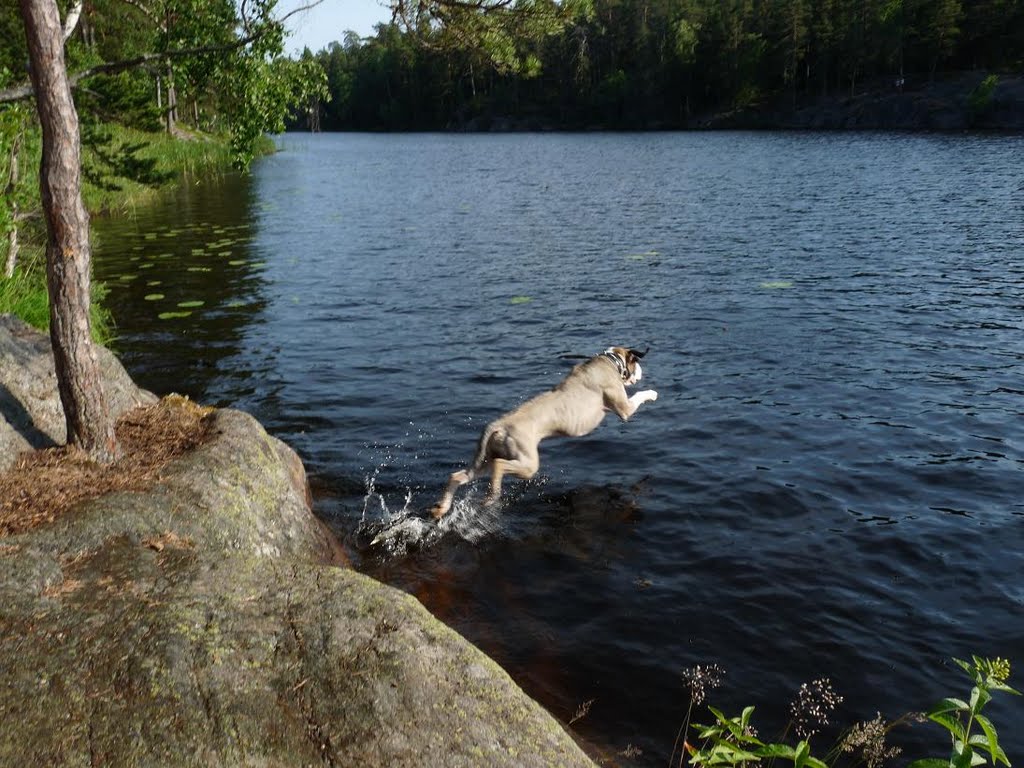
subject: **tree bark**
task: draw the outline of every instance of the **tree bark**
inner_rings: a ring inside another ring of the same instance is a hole
[[[168,62],[167,69],[166,91],[167,105],[165,117],[166,133],[173,134],[177,116],[176,109],[177,105],[176,101],[177,97],[174,83],[173,70]]]
[[[89,221],[81,195],[80,138],[79,125],[64,61],[62,26],[55,0],[19,0],[29,50],[30,70],[43,137],[43,148],[40,175],[41,200],[48,233],[46,250],[47,278],[50,307],[50,330],[58,387],[65,414],[68,442],[85,450],[92,458],[108,463],[119,455],[113,420],[103,389],[95,347],[91,341],[90,302],[90,266]]]
[[[18,204],[14,202],[11,209],[11,228],[8,234],[8,250],[4,273],[5,277],[9,278],[13,276],[19,248],[18,241],[18,221],[19,215]],[[20,145],[22,137],[20,133],[13,140],[9,158],[10,164],[7,193],[13,199],[19,179]]]

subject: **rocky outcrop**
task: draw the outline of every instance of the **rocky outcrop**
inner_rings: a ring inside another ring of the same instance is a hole
[[[0,315],[0,472],[10,469],[20,452],[63,444],[66,440],[66,425],[60,401],[56,394],[56,379],[49,338],[11,315]],[[104,348],[98,348],[100,370],[107,388],[108,403],[115,418],[136,405],[156,402],[155,396],[137,388],[115,356]]]
[[[791,100],[784,98],[774,103],[757,105],[746,109],[701,116],[691,127],[718,129],[881,130],[926,131],[959,131],[971,129],[983,130],[1024,131],[1024,79],[1016,75],[997,76],[990,88],[985,85],[986,73],[972,72],[932,79],[925,77],[906,77],[899,86],[892,78],[876,80],[857,89],[856,93],[823,97],[809,104],[794,105]]]
[[[150,491],[112,494],[83,503],[46,527],[0,540],[0,721],[0,765],[93,765],[588,766],[593,764],[552,717],[528,697],[490,659],[432,617],[412,597],[329,562],[338,560],[338,544],[309,511],[304,471],[296,455],[245,413],[225,409],[214,413],[211,440],[168,466]],[[45,373],[46,338],[7,318],[1,322],[0,427],[31,446],[58,440],[54,385],[38,378],[31,393],[12,376],[12,366]],[[148,399],[125,383],[123,371],[110,370],[127,404]]]

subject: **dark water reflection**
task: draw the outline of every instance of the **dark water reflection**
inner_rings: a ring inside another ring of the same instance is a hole
[[[763,737],[781,731],[799,683],[825,675],[846,698],[835,720],[842,723],[923,708],[943,695],[968,693],[949,656],[1002,655],[1024,666],[1024,154],[1021,138],[874,135],[662,134],[579,136],[292,136],[246,180],[231,177],[182,189],[178,197],[129,221],[98,221],[97,276],[111,284],[121,355],[142,385],[248,409],[303,454],[316,486],[318,510],[347,542],[359,568],[409,591],[488,652],[564,721],[591,698],[591,712],[573,727],[612,754],[635,744],[644,755],[627,764],[664,765],[687,704],[680,669],[717,662],[728,674],[714,701],[730,711],[753,702]],[[481,424],[526,396],[553,384],[577,359],[617,342],[651,346],[646,378],[662,395],[627,425],[609,423],[589,438],[545,445],[541,480],[514,490],[500,515],[477,514],[437,542],[397,557],[368,548],[360,526],[405,506],[426,507],[454,466],[469,456]],[[1021,700],[996,700],[991,710],[1011,759],[1024,754]],[[942,755],[947,747],[939,728],[919,725],[904,736],[909,756]],[[194,300],[191,316],[159,318]]]

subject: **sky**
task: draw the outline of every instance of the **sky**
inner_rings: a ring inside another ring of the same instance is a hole
[[[308,47],[314,53],[326,47],[332,42],[342,42],[346,30],[351,30],[364,37],[373,35],[375,24],[390,21],[390,13],[385,0],[324,0],[316,7],[296,14],[287,20],[286,25],[291,33],[285,44],[286,53],[301,53],[304,47]],[[280,0],[277,7],[279,15],[283,16],[298,7],[310,4],[311,0]]]

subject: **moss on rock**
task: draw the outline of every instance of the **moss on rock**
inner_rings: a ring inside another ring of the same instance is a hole
[[[216,411],[209,441],[166,467],[159,481],[145,492],[117,492],[87,502],[47,526],[0,540],[0,638],[7,662],[0,668],[0,765],[157,765],[528,766],[588,766],[593,764],[552,717],[525,695],[493,661],[434,618],[412,597],[333,563],[339,560],[339,545],[310,511],[304,472],[296,455],[241,411]],[[22,437],[38,420],[34,403],[28,400],[11,422],[12,407],[0,405],[2,426]],[[20,349],[25,339],[41,350],[36,337],[12,334],[0,324],[0,350]],[[52,412],[56,390],[36,398]],[[129,400],[144,395],[123,387]]]

